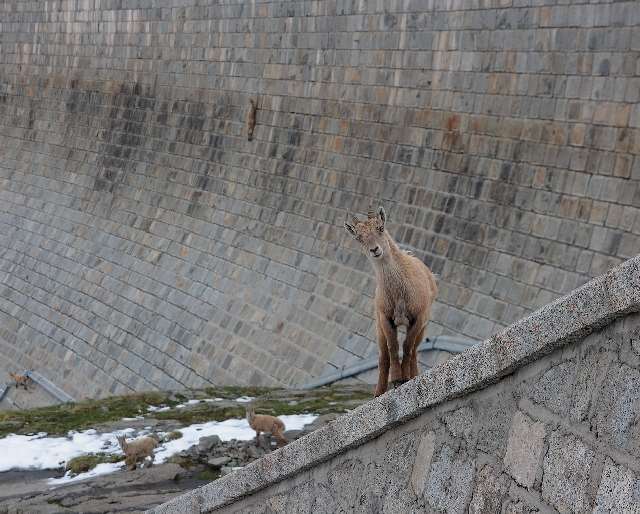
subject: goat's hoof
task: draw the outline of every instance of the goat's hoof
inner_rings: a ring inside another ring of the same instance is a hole
[[[399,387],[408,381],[409,380],[403,379],[399,379],[397,380],[396,380],[391,383],[394,389],[398,388]]]

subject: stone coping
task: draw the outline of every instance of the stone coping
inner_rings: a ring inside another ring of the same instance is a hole
[[[487,386],[526,364],[562,346],[582,338],[591,332],[607,325],[624,314],[640,310],[640,256],[636,256],[561,298],[543,307],[481,343],[400,387],[353,410],[329,424],[225,477],[178,497],[149,511],[155,514],[209,512],[284,480],[365,442],[403,422],[416,417],[429,408]]]

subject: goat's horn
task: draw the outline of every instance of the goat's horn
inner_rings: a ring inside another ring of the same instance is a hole
[[[367,216],[370,220],[371,219],[376,217],[376,214],[372,206],[369,206],[368,213],[367,211]]]

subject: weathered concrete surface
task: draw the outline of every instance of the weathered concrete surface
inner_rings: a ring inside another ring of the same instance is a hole
[[[640,245],[640,92],[638,70],[640,7],[637,1],[497,0],[274,1],[240,0],[7,0],[0,3],[0,364],[10,370],[35,368],[76,398],[226,382],[293,386],[376,354],[372,309],[373,277],[368,264],[341,228],[347,211],[365,212],[371,201],[386,204],[391,234],[440,273],[441,287],[429,334],[458,334],[480,340],[635,254]],[[260,98],[255,139],[247,142],[244,121],[249,98]]]
[[[236,513],[424,512],[521,512],[584,512],[623,509],[638,513],[640,476],[640,352],[636,349],[640,334],[640,255],[545,307],[421,377],[358,408],[327,426],[231,475],[150,511],[156,514],[218,511]]]

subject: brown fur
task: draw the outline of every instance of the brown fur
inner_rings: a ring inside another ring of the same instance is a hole
[[[16,388],[21,387],[22,387],[26,390],[28,390],[28,384],[30,383],[31,379],[31,378],[25,375],[16,374],[11,372],[9,374],[12,379],[14,380]]]
[[[246,418],[251,428],[256,431],[256,445],[259,441],[259,436],[261,432],[270,433],[278,440],[278,447],[288,443],[283,434],[285,430],[285,425],[279,418],[268,415],[257,415],[252,407],[246,407]]]
[[[386,215],[381,206],[375,214],[371,209],[365,222],[354,217],[352,223],[345,222],[345,228],[361,245],[364,252],[370,259],[376,275],[375,312],[379,349],[379,375],[375,396],[383,394],[387,389],[389,379],[395,386],[418,375],[417,348],[423,338],[431,313],[431,307],[438,290],[435,279],[430,269],[419,259],[400,249],[385,229]],[[403,345],[403,357],[400,363],[397,330],[399,326],[406,326],[406,336]]]
[[[116,437],[125,456],[125,462],[127,469],[132,470],[136,469],[138,462],[142,462],[148,457],[150,457],[149,467],[153,462],[155,457],[153,451],[159,444],[158,440],[151,436],[147,436],[128,442],[126,441],[126,437],[124,435]]]
[[[246,122],[247,126],[247,132],[248,140],[251,141],[253,140],[253,136],[256,123],[257,110],[258,108],[256,100],[250,99],[249,101],[250,105],[248,110]]]

